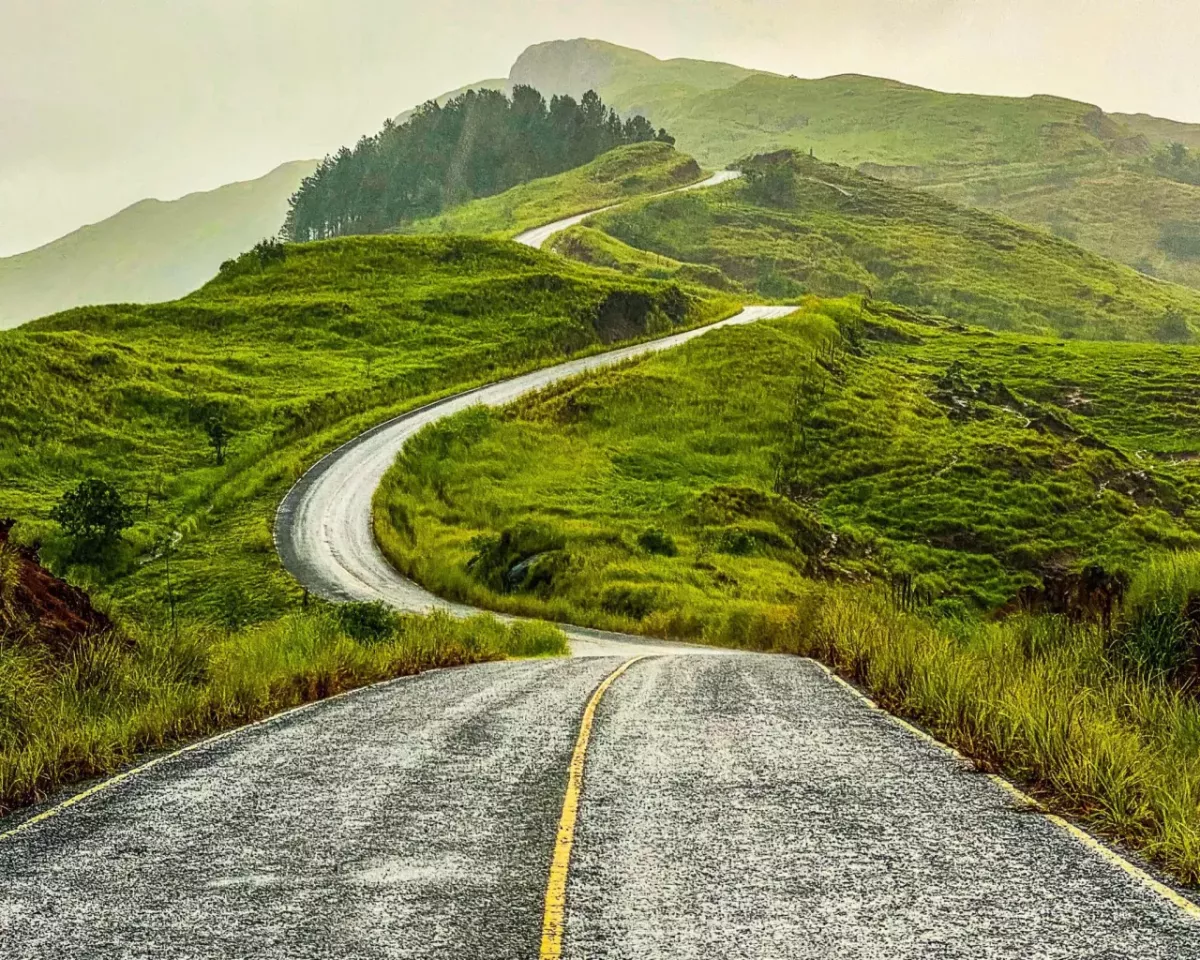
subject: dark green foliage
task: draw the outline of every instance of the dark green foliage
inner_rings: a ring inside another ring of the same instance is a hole
[[[118,540],[122,531],[133,525],[133,510],[121,497],[115,487],[99,479],[89,477],[63,496],[50,515],[73,541],[76,554],[86,558],[97,558]]]
[[[224,466],[229,443],[233,433],[226,422],[225,410],[219,409],[208,415],[204,421],[204,428],[209,444],[213,451],[217,466]]]
[[[488,587],[502,593],[546,591],[569,560],[563,549],[566,544],[562,536],[542,525],[525,523],[504,531],[500,535],[479,538],[472,544],[477,552],[467,565],[471,574]]]
[[[469,91],[443,105],[430,101],[402,125],[389,121],[377,136],[362,138],[353,150],[344,148],[324,162],[292,198],[283,233],[291,241],[383,232],[408,222],[433,217],[445,208],[502,192],[518,184],[575,168],[620,145],[670,138],[639,115],[623,121],[591,90],[578,102],[568,96],[554,96],[548,105],[540,93],[530,87],[516,86],[511,99],[495,90]]]
[[[674,538],[660,528],[650,527],[640,533],[637,542],[641,548],[651,554],[660,556],[671,557],[677,555],[678,551]]]
[[[376,601],[344,603],[334,607],[334,614],[339,625],[346,634],[361,643],[368,644],[380,643],[389,640],[397,631],[398,615],[384,603]]]
[[[1184,316],[1179,310],[1173,309],[1167,311],[1155,331],[1155,339],[1164,343],[1189,343],[1193,337],[1193,333]]]
[[[1200,555],[1186,552],[1157,558],[1139,569],[1125,599],[1120,622],[1112,638],[1111,649],[1119,663],[1143,678],[1195,684],[1200,666]]]
[[[795,205],[798,195],[795,170],[790,162],[791,154],[783,154],[758,158],[744,165],[744,174],[747,184],[747,193],[757,203],[766,206],[789,208]]]
[[[1190,151],[1186,144],[1178,142],[1164,144],[1150,157],[1145,162],[1146,166],[1157,175],[1188,184],[1200,185],[1200,151]]]

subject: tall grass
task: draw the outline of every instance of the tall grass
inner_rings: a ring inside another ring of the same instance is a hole
[[[1136,671],[1153,679],[1186,680],[1195,672],[1200,651],[1200,552],[1183,552],[1152,558],[1138,571],[1125,598],[1120,626],[1113,645],[1117,656]]]
[[[266,717],[289,708],[382,680],[431,669],[506,658],[564,654],[567,650],[565,635],[550,625],[521,623],[506,625],[486,615],[462,622],[440,613],[425,617],[396,617],[384,636],[365,642],[351,638],[330,611],[299,613],[232,634],[189,625],[176,636],[170,630],[133,627],[130,635],[93,639],[64,660],[54,660],[45,650],[14,639],[0,641],[0,813],[40,800],[67,783],[116,771],[143,753]]]
[[[1200,883],[1200,703],[1179,688],[1120,668],[1109,659],[1107,634],[1096,625],[1074,625],[1055,617],[1018,617],[1002,623],[969,622],[948,628],[893,609],[881,592],[837,586],[813,593],[791,618],[746,638],[754,646],[816,658],[865,687],[890,711],[915,719],[985,768],[1022,782],[1051,809],[1076,817],[1099,834],[1132,845],[1187,884]]]

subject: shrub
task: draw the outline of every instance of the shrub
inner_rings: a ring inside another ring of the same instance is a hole
[[[603,591],[600,598],[600,605],[606,612],[640,621],[654,611],[657,603],[657,592],[650,587],[618,583],[607,586]]]
[[[50,515],[73,541],[75,552],[82,557],[95,558],[119,539],[121,532],[133,525],[133,511],[112,485],[95,478],[89,478],[79,483],[75,489],[66,493]]]
[[[637,542],[640,547],[650,554],[669,557],[677,556],[678,551],[675,541],[667,532],[655,527],[651,527],[643,531],[638,537]]]
[[[547,590],[569,561],[569,555],[564,551],[565,542],[561,536],[545,527],[535,524],[523,523],[496,536],[478,538],[472,543],[477,552],[467,564],[468,571],[487,587],[502,593],[525,591]]]
[[[364,644],[374,644],[389,640],[397,629],[397,614],[382,601],[358,602],[342,604],[336,607],[335,617],[342,630],[350,637]]]
[[[1125,598],[1121,619],[1111,644],[1113,656],[1117,663],[1141,676],[1154,679],[1181,680],[1195,668],[1200,647],[1200,552],[1186,552],[1158,558],[1145,564],[1136,575]]]

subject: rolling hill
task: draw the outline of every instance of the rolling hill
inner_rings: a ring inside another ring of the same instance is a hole
[[[787,148],[814,152],[818,158],[854,167],[1065,234],[1094,251],[1169,280],[1200,285],[1200,255],[1174,252],[1163,241],[1172,231],[1200,229],[1200,187],[1169,182],[1138,169],[1137,162],[1163,142],[1200,143],[1200,126],[1139,115],[1107,114],[1098,106],[1051,96],[1020,98],[941,93],[882,78],[850,75],[811,80],[752,71],[724,64],[690,60],[659,60],[643,53],[589,39],[539,44],[525,51],[512,67],[510,82],[534,84],[547,93],[573,91],[588,83],[621,111],[640,111],[672,130],[680,147],[705,165],[719,167],[751,154]]]
[[[1110,114],[1093,105],[1050,96],[1014,98],[943,93],[885,79],[852,75],[806,80],[694,59],[661,60],[639,51],[599,41],[582,39],[533,45],[516,60],[508,77],[479,81],[437,98],[441,103],[468,89],[510,90],[517,83],[576,96],[592,88],[625,115],[640,113],[673,132],[680,148],[708,167],[720,167],[749,155],[789,147],[1051,230],[1105,256],[1165,279],[1200,287],[1200,255],[1193,244],[1175,245],[1171,238],[1200,236],[1200,188],[1150,175],[1139,163],[1155,146],[1171,142],[1200,146],[1200,126],[1137,114]],[[167,203],[147,201],[35,251],[0,260],[0,328],[74,305],[111,301],[151,302],[181,295],[210,277],[219,263],[280,229],[288,197],[315,164],[289,164],[262,179]]]
[[[641,200],[597,216],[561,236],[555,249],[577,259],[649,277],[677,275],[682,265],[696,264],[714,272],[722,287],[738,286],[768,297],[865,295],[995,329],[1087,339],[1190,341],[1200,330],[1200,294],[1188,287],[1157,281],[1047,232],[786,150],[748,163],[746,179],[700,193]]]
[[[302,161],[285,164],[260,179],[227,185],[212,191],[192,194],[174,201],[144,200],[99,223],[82,228],[41,248],[0,260],[0,328],[11,327],[28,320],[81,305],[112,302],[152,302],[169,300],[193,291],[212,277],[223,261],[276,234],[286,213],[288,197],[297,189],[301,180],[315,169],[316,162]]]

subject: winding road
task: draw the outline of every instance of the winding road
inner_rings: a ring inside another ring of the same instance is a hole
[[[573,658],[480,665],[377,685],[199,744],[28,824],[0,824],[0,958],[206,957],[665,960],[835,958],[902,960],[909,958],[1200,958],[1200,912],[1169,889],[879,709],[810,660],[709,650],[571,628]],[[284,563],[310,590],[333,599],[382,599],[405,610],[454,608],[401,577],[382,558],[370,532],[370,497],[405,441],[424,426],[476,403],[499,405],[564,377],[684,342],[716,327],[777,316],[788,308],[754,307],[721,324],[570,362],[457,396],[381,425],[322,460],[296,485],[280,508],[275,538]],[[535,246],[578,218],[522,236]]]

